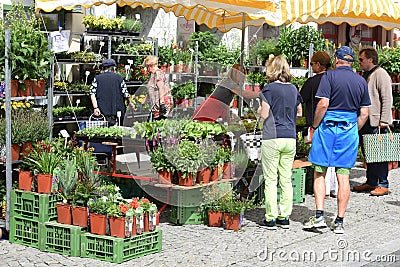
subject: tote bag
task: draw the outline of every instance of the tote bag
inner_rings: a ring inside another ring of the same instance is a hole
[[[365,152],[365,159],[367,163],[379,162],[383,162],[400,161],[400,133],[393,133],[388,126],[389,132],[381,135],[380,130],[379,126],[378,133],[374,134],[367,134],[363,135],[363,140]]]

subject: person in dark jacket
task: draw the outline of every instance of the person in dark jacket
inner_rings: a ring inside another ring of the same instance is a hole
[[[133,108],[133,105],[130,101],[130,97],[123,77],[115,72],[116,63],[114,59],[105,59],[102,63],[103,73],[95,76],[90,89],[90,94],[91,100],[94,110],[94,115],[97,116],[104,115],[107,121],[112,125],[117,124],[123,125],[123,121],[126,110],[125,99]],[[118,121],[118,114],[120,111],[120,121]]]

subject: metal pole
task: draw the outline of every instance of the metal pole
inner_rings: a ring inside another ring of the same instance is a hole
[[[52,111],[53,107],[53,97],[54,77],[54,59],[50,64],[51,74],[50,74],[48,90],[47,95],[47,110],[48,122],[48,126],[50,130],[49,139],[51,142],[53,135],[53,115]],[[51,52],[52,46],[52,40],[49,34],[48,39],[49,43],[48,48]],[[53,54],[53,60],[55,57],[53,52]]]
[[[198,42],[197,40],[195,43],[195,53],[194,70],[195,76],[194,85],[196,90],[194,103],[194,107],[196,110],[197,106],[197,100],[198,82],[198,51],[199,47]]]
[[[241,44],[240,64],[240,70],[243,74],[244,72],[244,51],[245,33],[245,29],[246,25],[245,19],[246,15],[247,14],[243,13],[242,24]],[[238,116],[240,117],[242,114],[243,104],[242,91],[244,83],[244,78],[242,79],[241,77],[239,84],[239,92],[238,111]],[[239,76],[242,77],[242,75]]]
[[[309,49],[308,64],[308,77],[312,77],[313,72],[312,67],[310,63],[311,63],[311,59],[314,52],[313,53],[314,44],[312,43],[310,43]]]
[[[6,85],[5,94],[5,106],[6,128],[6,229],[9,230],[10,216],[10,197],[12,186],[12,165],[11,144],[12,140],[11,139],[11,71],[9,58],[10,36],[10,30],[6,28],[5,33],[5,81]]]

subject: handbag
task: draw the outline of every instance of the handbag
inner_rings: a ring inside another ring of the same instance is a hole
[[[381,134],[379,126],[378,129],[378,133],[374,134],[364,134],[363,139],[365,154],[365,159],[367,163],[379,162],[383,162],[400,161],[400,133],[392,133],[391,129],[387,125],[388,133]]]
[[[260,132],[256,132],[260,119],[260,117],[259,116],[256,123],[254,128],[253,133],[249,133],[243,134],[239,137],[243,142],[244,147],[247,154],[251,162],[257,164],[262,161],[261,160],[261,153],[262,133]]]

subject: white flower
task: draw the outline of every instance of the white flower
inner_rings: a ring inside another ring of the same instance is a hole
[[[102,199],[103,202],[107,202],[108,199],[107,196],[103,196]]]

